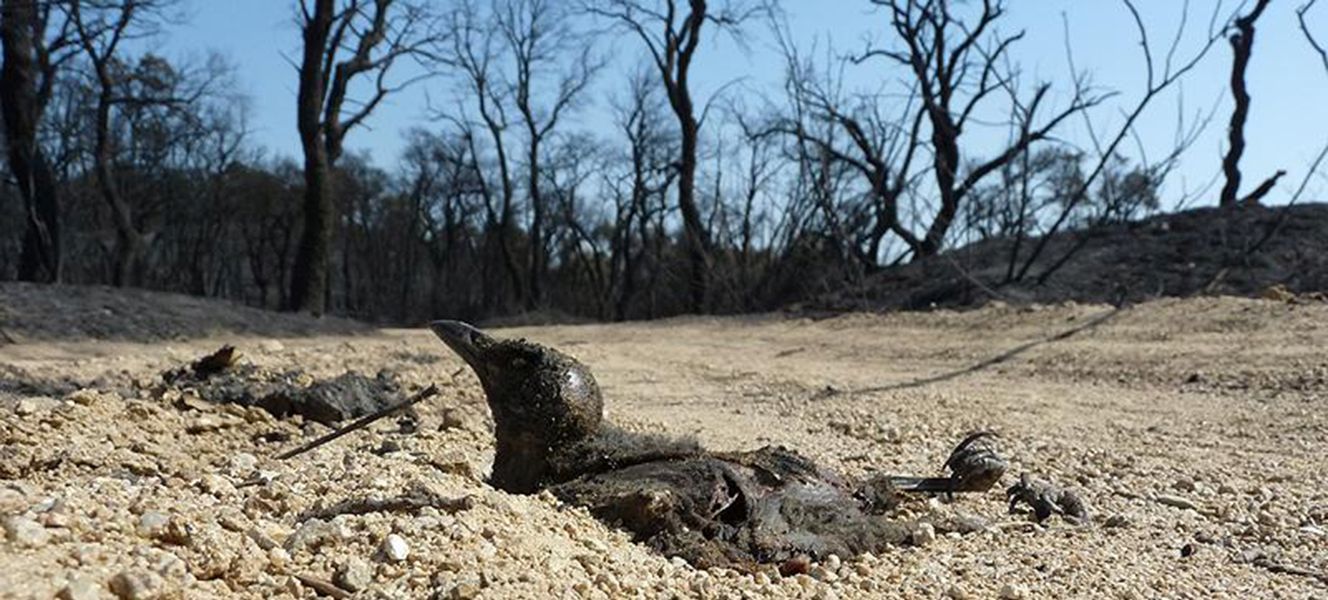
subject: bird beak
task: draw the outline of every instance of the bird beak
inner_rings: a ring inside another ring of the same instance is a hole
[[[439,320],[430,323],[431,330],[452,350],[478,373],[481,362],[481,352],[478,342],[482,340],[487,340],[488,336],[469,324],[460,321],[450,320]]]

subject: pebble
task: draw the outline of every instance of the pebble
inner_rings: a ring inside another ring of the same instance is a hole
[[[194,419],[185,427],[185,431],[190,434],[200,434],[215,431],[221,429],[223,425],[218,419],[205,415]]]
[[[243,452],[232,455],[228,460],[228,471],[232,476],[239,477],[246,477],[251,474],[257,469],[258,459],[253,454]]]
[[[234,493],[236,489],[233,484],[224,477],[214,473],[210,473],[202,476],[199,480],[199,487],[205,492],[218,497]]]
[[[480,586],[472,582],[463,582],[454,586],[450,591],[448,597],[453,600],[470,600],[478,597],[480,593]]]
[[[831,571],[838,571],[842,564],[841,558],[835,554],[829,554],[824,561],[824,567]]]
[[[372,581],[373,574],[370,565],[366,562],[358,558],[349,558],[337,570],[334,576],[334,581],[341,587],[351,592],[356,592],[366,589]]]
[[[269,549],[267,553],[269,563],[280,570],[291,563],[291,554],[282,547],[276,546]]]
[[[140,536],[148,538],[156,538],[161,536],[165,531],[169,522],[169,518],[166,514],[156,511],[146,511],[140,517],[136,526],[136,531]]]
[[[838,596],[832,589],[828,588],[823,588],[817,591],[815,598],[817,600],[838,600]]]
[[[466,424],[465,420],[459,411],[455,409],[444,409],[442,416],[442,422],[439,428],[444,431],[454,429],[464,429]]]
[[[66,399],[76,404],[83,406],[89,406],[95,404],[100,398],[98,391],[85,388],[76,391],[68,395]]]
[[[811,563],[810,559],[804,555],[800,555],[789,559],[782,563],[779,568],[779,572],[782,576],[787,577],[806,574],[810,571]]]
[[[965,590],[957,586],[950,586],[945,593],[946,597],[955,600],[966,600],[971,597]]]
[[[4,518],[3,525],[6,539],[20,547],[35,548],[43,546],[49,541],[50,535],[42,525],[31,519],[23,516],[14,515]]]
[[[327,544],[335,543],[341,539],[341,529],[330,522],[315,518],[305,522],[288,537],[284,545],[286,549],[292,552],[297,552],[304,549],[312,549]]]
[[[998,591],[998,597],[1003,600],[1021,600],[1027,597],[1028,595],[1027,591],[1021,586],[1007,583]]]
[[[923,546],[931,543],[935,541],[937,536],[933,524],[923,522],[917,525],[914,529],[911,535],[912,543],[917,546]]]
[[[65,587],[61,589],[57,596],[61,600],[96,600],[103,598],[102,587],[96,580],[86,576],[77,575],[72,577]]]
[[[1104,521],[1104,527],[1112,528],[1127,527],[1130,523],[1129,519],[1125,515],[1119,514],[1113,514]]]
[[[119,598],[123,600],[146,600],[157,597],[163,593],[164,581],[160,576],[150,571],[139,569],[130,569],[121,572],[110,579],[109,586],[112,592]]]
[[[1156,501],[1162,504],[1173,507],[1183,509],[1198,510],[1198,505],[1186,498],[1181,496],[1165,494],[1160,494],[1155,497]]]
[[[409,546],[405,539],[396,534],[389,534],[384,540],[381,549],[382,553],[389,561],[396,562],[403,562],[409,555]]]

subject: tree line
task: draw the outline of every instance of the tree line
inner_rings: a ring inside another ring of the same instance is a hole
[[[405,0],[301,0],[293,12],[299,35],[292,38],[300,159],[273,158],[250,138],[246,100],[234,93],[241,73],[219,56],[186,62],[135,49],[177,24],[172,0],[2,0],[0,88],[6,161],[0,197],[0,279],[136,286],[230,299],[265,308],[343,314],[379,322],[414,323],[441,315],[480,320],[534,311],[605,320],[648,318],[688,312],[755,312],[860,282],[876,271],[982,238],[1013,240],[1004,282],[1049,279],[1075,252],[1048,257],[1046,242],[1056,232],[1134,219],[1160,208],[1160,186],[1212,116],[1178,124],[1175,148],[1149,161],[1127,155],[1139,117],[1227,40],[1232,48],[1231,113],[1220,203],[1232,209],[1259,202],[1285,172],[1269,174],[1242,196],[1240,164],[1250,97],[1243,79],[1266,0],[1227,14],[1216,7],[1197,43],[1152,39],[1133,1],[1120,4],[1135,24],[1148,85],[1128,96],[1094,85],[1087,70],[1064,81],[1031,80],[1011,54],[1024,35],[1004,27],[1009,9],[1003,1],[870,0],[885,27],[863,48],[843,52],[799,46],[777,3],[734,0],[460,0],[446,4]],[[781,94],[697,93],[694,72],[722,38],[748,48],[757,37],[784,69]],[[394,165],[380,166],[345,147],[392,95],[411,85],[437,90],[429,119],[407,132],[405,149]],[[842,79],[849,65],[880,71],[880,91],[858,91]],[[1094,128],[1095,118],[1109,100],[1123,106],[1124,124]],[[1295,13],[1310,49],[1324,55],[1310,25],[1313,0]],[[641,57],[635,68],[614,67],[606,40]],[[591,130],[577,118],[590,110],[610,116],[611,130]],[[1061,134],[1073,123],[1092,131],[1091,143],[1075,145]]]

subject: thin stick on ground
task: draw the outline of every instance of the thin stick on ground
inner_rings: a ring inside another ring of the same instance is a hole
[[[292,575],[304,585],[309,587],[319,594],[338,599],[351,598],[354,594],[344,589],[329,581],[309,575],[296,573]]]
[[[1318,571],[1275,561],[1262,557],[1249,562],[1253,565],[1262,568],[1274,573],[1285,574],[1306,577],[1317,579],[1324,583],[1328,584],[1328,572]]]
[[[401,402],[360,418],[345,426],[319,438],[277,456],[281,460],[289,459],[324,445],[354,431],[361,429],[383,418],[390,416],[437,394],[439,390],[436,384],[431,385]]]

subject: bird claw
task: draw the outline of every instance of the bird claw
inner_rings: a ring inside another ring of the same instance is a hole
[[[1087,509],[1082,499],[1073,491],[1055,486],[1049,482],[1032,478],[1028,473],[1022,473],[1019,482],[1007,488],[1006,493],[1009,503],[1009,513],[1016,513],[1019,504],[1027,504],[1033,511],[1035,520],[1040,523],[1055,513],[1066,520],[1077,524],[1087,520]]]

